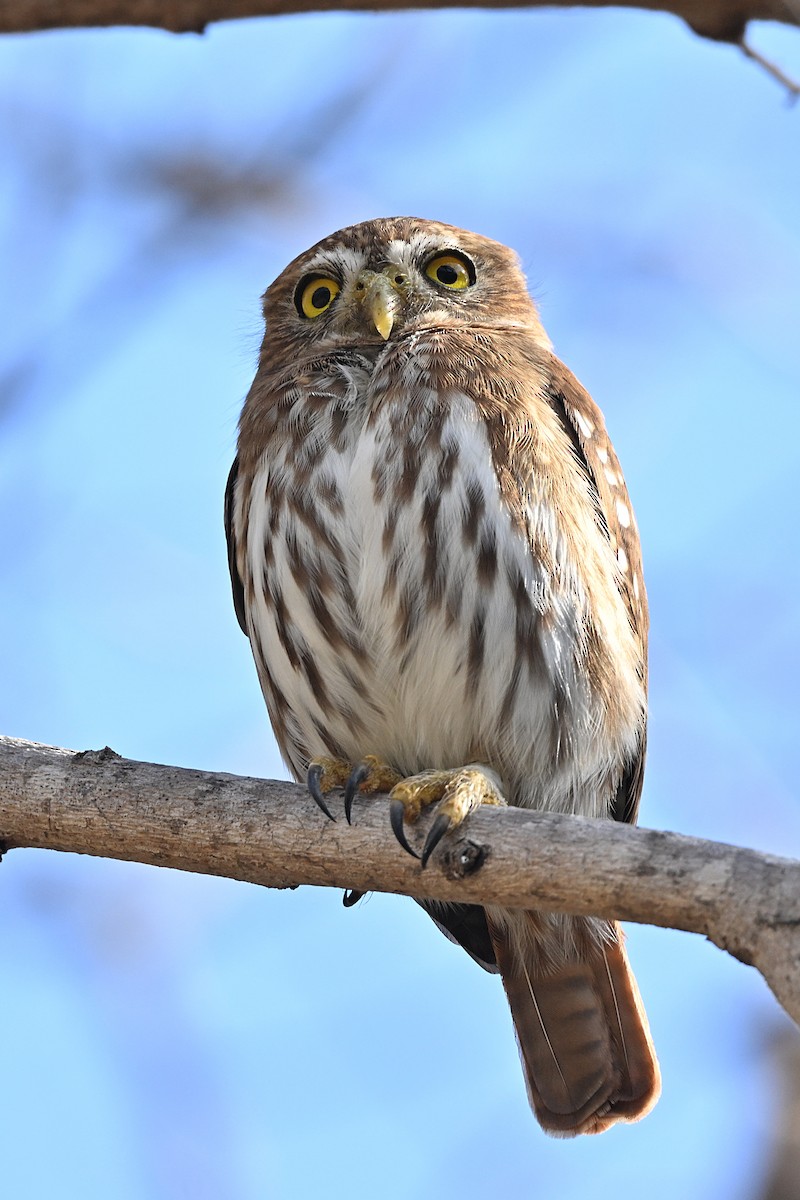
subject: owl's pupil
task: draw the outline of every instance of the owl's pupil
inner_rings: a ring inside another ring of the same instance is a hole
[[[443,265],[437,268],[437,277],[440,282],[446,285],[452,285],[456,283],[458,279],[458,271],[451,265]]]
[[[331,297],[330,289],[326,286],[320,286],[315,289],[311,297],[311,305],[317,309],[324,309],[330,303]]]

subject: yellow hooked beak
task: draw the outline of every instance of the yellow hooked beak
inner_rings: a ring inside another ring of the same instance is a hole
[[[357,284],[357,289],[362,295],[362,305],[373,325],[384,341],[388,340],[403,302],[403,297],[387,274],[365,270],[360,275]],[[397,274],[397,267],[390,269],[393,274]]]

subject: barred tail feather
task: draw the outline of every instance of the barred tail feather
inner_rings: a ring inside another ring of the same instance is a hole
[[[543,1129],[554,1136],[568,1137],[583,1133],[600,1133],[618,1121],[636,1121],[650,1111],[660,1095],[660,1073],[642,1003],[617,926],[612,927],[618,939],[583,946],[581,957],[554,968],[534,946],[522,956],[506,936],[493,930],[494,947],[515,1026],[530,1102]]]

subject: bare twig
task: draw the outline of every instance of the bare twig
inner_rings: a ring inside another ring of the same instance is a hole
[[[237,18],[300,12],[354,10],[391,11],[407,7],[432,8],[449,7],[453,0],[350,0],[170,0],[166,3],[161,0],[12,0],[0,7],[0,31],[15,32],[61,27],[127,25],[146,25],[178,32],[201,32],[212,22]],[[698,33],[717,40],[739,42],[750,20],[770,20],[788,24],[800,24],[796,0],[581,0],[581,7],[622,6],[669,12],[681,17]],[[459,0],[460,7],[573,7],[575,0]]]
[[[744,36],[738,42],[743,54],[755,62],[782,86],[786,89],[788,101],[793,104],[800,95],[800,84],[787,75],[773,62],[751,47]]]
[[[228,877],[273,887],[313,884],[521,908],[540,908],[647,923],[701,933],[742,961],[757,967],[789,1014],[800,1020],[800,863],[720,843],[601,821],[512,809],[482,808],[422,872],[418,862],[401,850],[388,830],[386,806],[382,798],[357,799],[353,826],[325,819],[301,786],[129,761],[108,750],[78,753],[0,737],[0,844],[6,848],[39,847],[136,861]]]

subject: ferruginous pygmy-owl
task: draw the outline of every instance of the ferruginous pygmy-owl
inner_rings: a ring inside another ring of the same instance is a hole
[[[503,804],[635,822],[640,797],[646,737],[647,613],[638,537],[623,477],[597,405],[552,351],[513,252],[493,241],[441,223],[388,217],[345,228],[296,258],[265,293],[266,331],[256,376],[241,415],[238,449],[225,496],[229,559],[238,620],[250,641],[274,732],[288,767],[327,812],[324,792],[344,784],[347,817],[355,790],[389,790],[392,827],[409,850],[403,826],[429,804],[438,806],[422,858],[479,803]],[[605,919],[421,901],[438,926],[489,971],[500,973],[510,1004],[530,1099],[541,1126],[552,1135],[591,1133],[643,1116],[657,1100],[661,1081],[646,1019],[617,925]]]

